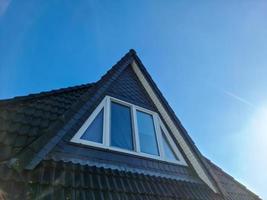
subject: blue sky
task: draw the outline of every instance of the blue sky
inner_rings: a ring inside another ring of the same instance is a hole
[[[201,151],[205,155],[251,189],[267,199],[267,148],[267,36],[267,2],[258,0],[226,1],[154,1],[144,0],[128,1],[123,0],[107,1],[86,0],[66,1],[61,0],[49,1],[32,0],[24,1],[0,0],[0,99],[96,81],[118,60],[130,49],[134,48],[182,122]]]

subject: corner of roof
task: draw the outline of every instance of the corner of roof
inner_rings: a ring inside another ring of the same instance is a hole
[[[95,83],[94,83],[89,92],[92,95],[88,95],[88,92],[81,96],[77,102],[68,110],[60,117],[58,119],[55,124],[54,124],[32,143],[15,157],[16,162],[11,162],[11,166],[17,170],[20,171],[24,169],[33,169],[61,139],[67,131],[65,127],[72,119],[75,114],[91,99],[92,106],[98,99],[102,98],[101,94],[104,94],[105,89],[133,62],[134,56],[137,53],[132,49],[131,49],[114,65]]]
[[[251,191],[244,185],[238,181],[232,176],[226,172],[220,167],[208,158],[204,156],[203,157],[203,158],[207,164],[209,169],[210,169],[212,175],[216,181],[218,186],[223,194],[224,194],[226,197],[227,193],[223,187],[221,185],[218,179],[215,174],[214,169],[219,171],[222,175],[229,178],[236,184],[240,187],[247,191],[249,193],[253,196],[258,199],[260,199],[260,197],[258,195]]]
[[[136,53],[135,49],[130,49],[129,52],[130,54],[135,55],[136,55]]]
[[[209,178],[221,194],[221,192],[222,192],[216,180],[213,176],[204,159],[201,153],[190,136],[189,135],[187,131],[184,127],[181,122],[176,115],[174,111],[169,104],[160,90],[154,81],[144,65],[141,60],[138,56],[134,49],[132,54],[131,54],[136,62],[136,63],[141,71],[148,81],[156,93],[158,97],[162,104],[170,115],[173,121],[178,129],[182,134],[182,136],[191,148],[199,161],[201,164],[205,172]]]
[[[50,96],[57,94],[69,92],[76,90],[89,88],[93,87],[95,83],[88,83],[79,85],[75,86],[72,86],[64,88],[54,89],[49,91],[45,91],[37,93],[30,94],[21,96],[16,96],[12,98],[4,99],[0,99],[0,106],[10,104],[16,103],[20,103],[29,100],[33,100],[33,99],[45,97]]]
[[[9,103],[13,103],[20,102],[25,100],[29,100],[40,97],[43,97],[56,94],[58,93],[62,93],[77,89],[87,88],[95,86],[98,83],[106,76],[108,75],[118,67],[124,65],[122,64],[128,61],[126,60],[131,60],[136,56],[136,52],[134,49],[130,49],[120,60],[107,71],[107,73],[102,76],[97,82],[88,83],[75,86],[65,87],[67,88],[54,89],[50,91],[44,91],[42,92],[25,95],[12,97],[13,98],[1,99],[0,100],[0,105],[5,105]]]

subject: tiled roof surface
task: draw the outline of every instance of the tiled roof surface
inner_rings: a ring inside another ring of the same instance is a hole
[[[131,67],[128,68],[124,70],[116,80],[114,84],[108,89],[107,94],[109,95],[139,106],[153,111],[157,111],[152,101],[148,95],[146,91],[140,82],[138,78],[135,73]]]
[[[256,195],[250,191],[243,185],[241,184],[237,181],[231,176],[229,175],[220,168],[210,161],[211,160],[206,159],[208,165],[218,184],[221,188],[227,200],[260,200],[260,198]]]
[[[114,170],[94,167],[84,166],[77,164],[48,161],[43,161],[37,168],[32,171],[26,171],[22,173],[11,172],[7,167],[0,167],[0,174],[3,174],[0,178],[0,187],[4,188],[4,190],[8,192],[11,199],[19,199],[26,195],[34,199],[38,199],[41,197],[45,199],[77,199],[118,200],[122,199],[155,200],[172,200],[177,199],[200,200],[219,200],[223,199],[219,195],[214,193],[208,186],[203,183],[193,183],[184,181],[180,181],[135,173]],[[30,187],[25,187],[24,182],[28,182]]]
[[[128,154],[107,150],[100,148],[95,148],[83,145],[71,143],[72,142],[64,142],[60,141],[61,144],[54,148],[45,158],[45,160],[52,160],[58,162],[62,161],[67,162],[78,163],[84,165],[94,166],[120,170],[121,171],[125,171],[138,172],[144,174],[158,176],[180,180],[184,180],[192,182],[202,182],[195,172],[192,168],[187,166],[179,165],[173,163],[165,162],[153,159],[145,158],[141,156],[135,156]]]
[[[23,97],[18,97],[13,99],[0,101],[0,161],[8,158],[14,155],[31,143],[43,133],[50,128],[52,124],[60,118],[79,98],[82,95],[92,87],[92,84],[84,85],[46,92],[41,93],[27,96]]]

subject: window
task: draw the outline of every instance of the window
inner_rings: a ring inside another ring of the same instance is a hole
[[[100,143],[102,143],[103,133],[103,108],[100,112],[92,122],[86,130],[84,134],[81,137],[81,139],[90,141]]]
[[[137,119],[139,138],[140,144],[140,148],[141,152],[142,152],[154,155],[159,155],[159,153],[157,143],[155,128],[153,120],[153,116],[149,114],[139,111],[137,111]]]
[[[151,111],[129,103],[107,96],[103,100],[71,140],[73,142],[92,146],[101,147],[107,149],[141,156],[176,163],[186,165],[186,163],[183,157],[157,113]]]
[[[162,136],[162,140],[163,144],[164,152],[165,157],[169,160],[179,160],[172,149],[162,129],[161,130]]]
[[[133,150],[133,140],[132,129],[131,116],[131,112],[130,107],[125,106],[117,103],[112,102],[111,105],[111,124],[110,122],[111,129],[110,127],[111,134],[110,132],[111,140],[111,146],[118,147],[124,149]]]

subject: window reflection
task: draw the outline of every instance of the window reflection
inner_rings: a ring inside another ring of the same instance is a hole
[[[101,143],[102,143],[103,133],[103,112],[104,114],[103,108],[98,114],[91,124],[90,125],[86,130],[84,134],[82,135],[81,139],[82,139],[94,142]]]
[[[119,104],[112,102],[111,105],[111,146],[117,147],[130,150],[133,150],[133,138],[131,120],[131,111],[129,107]]]
[[[159,155],[159,153],[157,143],[156,134],[152,115],[139,111],[137,111],[137,119],[138,129],[140,144],[140,148],[141,152],[142,152],[154,155]]]

